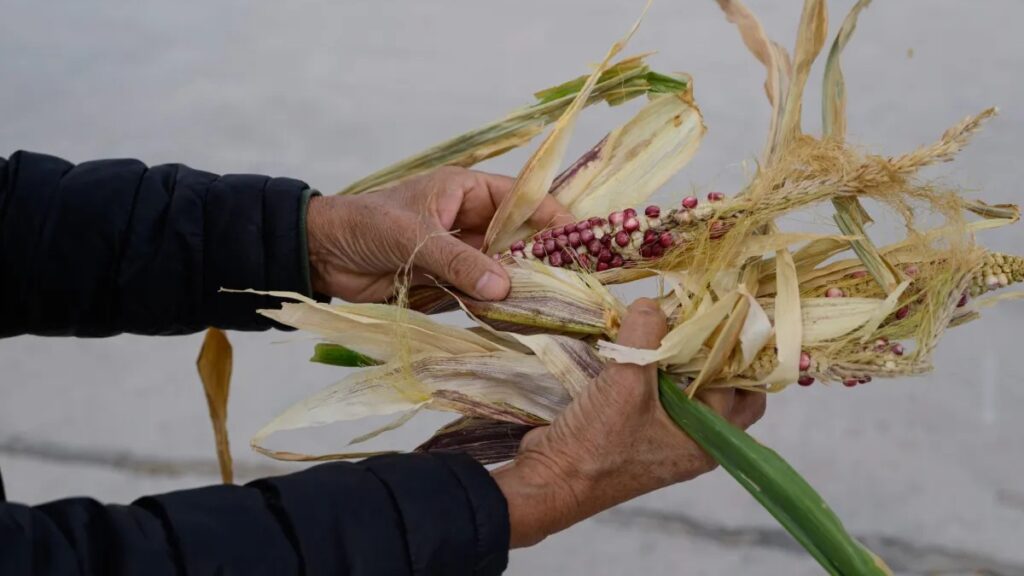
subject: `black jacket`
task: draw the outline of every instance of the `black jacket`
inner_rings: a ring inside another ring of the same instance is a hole
[[[175,164],[151,168],[133,160],[108,160],[75,165],[51,156],[20,152],[0,162],[0,336],[31,334],[53,336],[106,336],[120,333],[183,334],[211,327],[261,331],[273,325],[253,310],[274,304],[265,297],[217,293],[220,286],[310,293],[304,216],[312,189],[297,180],[248,175],[219,176]],[[508,560],[509,528],[506,502],[485,468],[462,454],[381,456],[356,463],[330,463],[286,476],[262,479],[245,486],[213,486],[146,497],[126,506],[103,505],[89,498],[66,499],[33,507],[5,502],[0,487],[0,574],[176,575],[339,574],[364,575],[485,575],[502,573]]]

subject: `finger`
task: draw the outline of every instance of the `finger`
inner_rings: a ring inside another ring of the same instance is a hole
[[[667,330],[666,319],[661,309],[653,300],[642,298],[631,304],[621,323],[616,341],[617,343],[634,348],[649,349],[657,348]],[[598,382],[616,386],[623,382],[656,382],[655,376],[656,365],[639,366],[634,364],[625,364],[609,363]]]
[[[540,230],[572,223],[577,221],[573,214],[552,196],[546,195],[542,200],[540,204],[528,220],[528,224],[535,229]]]
[[[732,410],[734,401],[735,391],[733,388],[718,388],[716,389],[706,389],[698,391],[696,395],[699,399],[720,415],[728,417]]]
[[[654,349],[658,347],[667,331],[666,317],[658,305],[653,299],[641,298],[632,303],[629,307],[621,323],[616,342],[621,345],[643,349]]]
[[[508,294],[510,283],[507,275],[501,265],[492,258],[446,233],[436,233],[426,240],[416,253],[415,260],[416,264],[474,298],[482,300],[501,300]]]
[[[563,226],[577,220],[572,213],[552,196],[546,194],[540,204],[528,220],[528,224],[535,229],[545,229],[554,226]],[[514,186],[515,179],[506,176],[480,172],[476,172],[488,190],[495,211]]]
[[[745,390],[736,391],[731,414],[728,419],[732,423],[736,426],[742,429],[746,429],[759,420],[764,415],[766,408],[766,403],[767,393]]]

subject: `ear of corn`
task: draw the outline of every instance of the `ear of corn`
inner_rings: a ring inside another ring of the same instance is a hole
[[[460,414],[416,450],[462,449],[488,464],[510,459],[528,430],[551,421],[611,361],[659,365],[661,401],[670,416],[765,506],[830,574],[889,574],[886,565],[850,537],[818,495],[778,456],[692,398],[698,389],[730,387],[766,393],[821,381],[856,387],[874,379],[925,373],[943,331],[977,318],[981,309],[1020,294],[986,294],[1024,280],[1024,258],[985,251],[975,243],[974,234],[1019,221],[1019,208],[968,200],[916,177],[922,167],[951,160],[995,110],[991,109],[957,123],[933,143],[891,158],[868,154],[846,143],[846,91],[839,59],[868,0],[859,0],[842,24],[826,59],[822,106],[824,134],[820,139],[801,132],[802,96],[814,60],[824,46],[828,15],[823,0],[805,0],[793,59],[767,34],[752,12],[738,0],[716,0],[749,49],[766,67],[765,89],[771,108],[769,135],[755,175],[739,193],[682,197],[675,206],[640,205],[689,161],[705,130],[687,78],[653,74],[639,58],[608,64],[626,40],[616,44],[592,74],[539,93],[537,103],[489,127],[451,140],[355,184],[345,191],[355,194],[445,163],[468,164],[526,142],[550,122],[556,124],[521,172],[487,234],[487,246],[509,273],[512,291],[504,302],[478,302],[446,287],[423,287],[397,299],[410,307],[373,305],[327,306],[293,294],[294,302],[263,314],[321,336],[313,361],[364,369],[287,410],[254,437],[254,448],[273,457],[292,460],[358,457],[367,452],[313,456],[265,449],[262,442],[273,432],[374,415],[393,415],[390,424],[352,440],[358,443],[401,425],[422,409]],[[658,300],[671,328],[656,350],[637,350],[614,343],[624,306],[607,286],[658,275]],[[643,92],[656,94],[639,112],[556,177],[574,123],[585,106],[603,99],[614,105]],[[902,217],[909,232],[904,241],[878,247],[867,233],[872,220],[859,200],[868,197]],[[831,204],[838,233],[823,236],[779,230],[779,216]],[[524,223],[547,193],[567,204],[579,220],[556,228],[530,230]],[[448,327],[417,311],[441,312],[461,308],[475,327]],[[922,209],[944,216],[944,225],[919,231],[914,214]]]

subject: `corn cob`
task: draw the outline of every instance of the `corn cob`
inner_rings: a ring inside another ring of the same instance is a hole
[[[641,215],[634,207],[612,212],[606,218],[594,217],[537,233],[528,240],[517,241],[504,253],[495,255],[496,259],[517,259],[536,260],[551,266],[590,272],[601,272],[613,268],[628,267],[659,258],[674,247],[684,246],[698,238],[700,233],[705,232],[713,239],[721,238],[731,227],[731,222],[715,220],[717,214],[713,204],[722,202],[726,196],[720,192],[711,192],[703,205],[695,195],[684,198],[679,208],[664,210],[656,205],[647,206]]]

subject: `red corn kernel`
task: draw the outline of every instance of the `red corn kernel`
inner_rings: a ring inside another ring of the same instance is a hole
[[[588,228],[580,231],[579,236],[581,244],[585,244],[589,247],[590,244],[595,238],[593,231]]]
[[[668,248],[672,246],[674,242],[673,236],[671,232],[664,232],[660,234],[658,241],[661,247]]]
[[[606,248],[600,250],[598,256],[598,260],[605,263],[610,262],[613,258],[611,251]]]
[[[590,217],[589,221],[592,227],[596,227],[605,225],[605,220],[599,217]]]
[[[617,211],[610,214],[608,218],[608,223],[615,227],[616,227],[622,224],[625,219],[623,212]]]
[[[615,236],[615,241],[618,246],[624,247],[628,245],[630,241],[630,236],[627,232],[623,231],[619,231]]]
[[[599,272],[605,271],[605,270],[609,269],[609,264],[605,262],[598,262],[596,269]]]
[[[899,343],[894,343],[890,349],[892,353],[898,356],[902,356],[905,351],[903,346]]]
[[[623,224],[623,228],[626,232],[631,233],[639,229],[639,221],[634,217],[630,217],[625,220]]]
[[[525,242],[521,240],[518,241],[512,244],[513,245],[509,248],[513,251],[521,251],[525,249]]]
[[[650,205],[645,208],[645,215],[650,218],[659,218],[661,210],[659,206],[655,205]]]
[[[905,319],[909,314],[909,306],[904,306],[897,310],[896,314],[896,318],[899,320]]]
[[[600,240],[601,243],[606,246],[610,246],[611,242],[613,238],[611,234],[605,234]]]
[[[577,232],[573,232],[568,235],[568,240],[569,246],[573,247],[573,248],[581,246],[581,234]]]
[[[591,254],[595,255],[599,254],[603,247],[601,241],[596,239],[591,239],[587,244],[587,249]]]
[[[656,258],[660,257],[664,255],[664,248],[659,244],[655,244],[651,246],[652,256]]]
[[[545,240],[553,238],[553,231],[549,229],[548,229],[541,232],[540,237]]]
[[[584,268],[589,269],[591,265],[591,261],[589,257],[585,254],[579,254],[578,257],[579,264]]]
[[[799,371],[806,371],[810,367],[811,361],[811,356],[806,352],[802,351],[800,355],[799,364]]]
[[[845,296],[845,293],[840,289],[836,287],[832,287],[827,289],[825,296],[828,298],[840,298]]]
[[[861,378],[858,381],[859,384],[864,384],[869,383],[872,381],[872,377],[870,375],[866,375]]]
[[[656,231],[649,229],[644,232],[643,244],[648,244],[653,243],[657,240],[658,236]]]
[[[707,199],[712,202],[717,202],[722,200],[725,198],[725,194],[721,192],[711,192],[707,194]]]
[[[546,253],[552,253],[556,250],[556,245],[555,240],[551,238],[547,238],[544,242],[544,249]]]
[[[636,210],[632,208],[628,208],[623,211],[625,219],[632,218],[636,218],[637,214]]]
[[[695,196],[688,196],[683,199],[681,203],[684,208],[689,209],[693,209],[698,205],[699,201]]]
[[[531,250],[533,255],[538,258],[543,258],[546,254],[546,252],[543,243],[539,242],[535,242],[533,245]]]
[[[800,377],[797,382],[801,386],[810,386],[815,382],[815,378],[810,376],[805,375]]]
[[[624,262],[623,258],[619,255],[615,255],[609,264],[611,267],[615,268],[623,266]]]
[[[558,235],[554,240],[556,244],[559,248],[565,248],[569,243],[567,236],[563,235]]]
[[[967,292],[963,293],[956,306],[959,308],[965,307],[969,300],[969,296]]]
[[[640,249],[640,253],[641,257],[646,258],[650,258],[652,255],[652,250],[651,246],[645,246]]]
[[[592,227],[592,223],[588,220],[585,220],[580,222],[576,223],[576,230],[582,233],[583,231],[588,230]]]
[[[843,380],[843,385],[847,387],[852,387],[856,386],[859,383],[857,378],[847,378]]]
[[[554,252],[548,256],[548,264],[554,267],[558,267],[562,266],[563,262],[563,258],[561,252]]]

